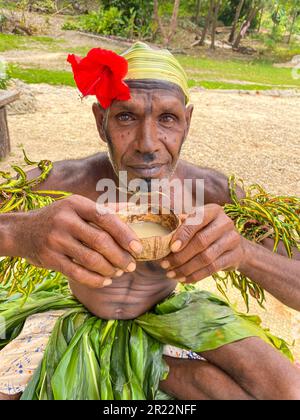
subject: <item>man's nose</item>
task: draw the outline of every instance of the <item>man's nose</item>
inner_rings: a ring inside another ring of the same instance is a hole
[[[146,153],[156,153],[159,149],[159,143],[157,129],[156,124],[148,118],[145,118],[141,123],[140,128],[137,133],[136,144],[136,150],[141,153],[145,154]]]

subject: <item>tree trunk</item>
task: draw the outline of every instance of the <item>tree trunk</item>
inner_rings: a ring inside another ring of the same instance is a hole
[[[213,51],[215,48],[215,38],[217,23],[219,12],[222,1],[223,0],[216,0],[215,2],[214,0],[213,17],[212,24],[211,41],[211,45],[210,47]]]
[[[5,158],[6,158],[10,151],[11,151],[10,144],[8,128],[7,121],[7,117],[6,110],[5,106],[4,106],[0,108],[0,159]]]
[[[261,10],[259,21],[257,32],[258,33],[260,33],[262,22],[263,15],[265,10],[265,6],[263,6]]]
[[[246,20],[242,26],[240,31],[233,45],[233,49],[237,49],[239,46],[241,41],[245,36],[253,20],[258,12],[260,8],[259,6],[255,5],[251,8],[251,9],[246,19]]]
[[[162,23],[161,19],[159,15],[158,4],[158,0],[154,0],[154,14],[155,20],[156,20],[160,31],[163,38],[163,44],[165,45],[167,42],[167,35]]]
[[[292,23],[289,36],[287,42],[287,44],[290,44],[294,29],[297,17],[299,12],[296,7],[294,14]]]
[[[199,17],[202,3],[201,0],[197,0],[196,5],[195,23],[198,24],[199,20]]]
[[[172,17],[171,20],[170,31],[167,40],[167,45],[171,41],[176,31],[177,25],[178,14],[179,12],[180,0],[175,0],[174,4]]]
[[[199,40],[199,45],[203,47],[206,37],[211,21],[213,11],[214,1],[215,0],[210,0],[210,5],[208,13],[206,19],[205,24],[200,41]]]
[[[175,0],[174,3],[173,11],[171,20],[170,25],[170,31],[168,32],[164,27],[161,19],[159,15],[159,13],[158,0],[154,0],[154,15],[163,38],[163,44],[166,48],[172,39],[176,31],[177,25],[177,21],[180,3],[180,0]]]
[[[237,8],[234,20],[232,29],[230,34],[229,39],[228,41],[231,43],[233,42],[235,38],[235,34],[236,32],[237,26],[240,16],[245,0],[240,0],[239,4]]]

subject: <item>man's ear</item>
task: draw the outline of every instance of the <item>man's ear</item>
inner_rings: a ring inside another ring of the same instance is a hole
[[[187,137],[189,132],[192,116],[194,107],[191,103],[190,105],[186,107],[186,127],[185,140]]]
[[[99,133],[101,139],[105,142],[107,142],[106,135],[103,128],[104,126],[103,121],[104,123],[105,114],[105,110],[98,104],[100,103],[93,103],[93,104],[92,108],[96,123],[97,129]]]
[[[193,112],[194,108],[194,105],[190,104],[187,108],[186,106],[186,116],[187,128],[187,132],[189,131],[192,117]]]

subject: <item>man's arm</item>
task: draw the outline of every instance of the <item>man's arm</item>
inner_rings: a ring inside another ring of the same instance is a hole
[[[266,239],[262,245],[253,243],[240,235],[235,228],[234,224],[220,206],[220,200],[214,195],[223,183],[224,189],[221,195],[223,200],[227,193],[229,203],[230,197],[225,176],[218,175],[215,186],[212,177],[208,184],[213,186],[207,195],[211,200],[219,204],[206,204],[204,208],[204,219],[200,225],[194,225],[186,219],[172,239],[171,249],[173,253],[162,262],[162,267],[168,270],[167,276],[171,278],[177,278],[191,283],[199,281],[219,271],[237,269],[287,305],[300,311],[300,251],[294,250],[294,259],[287,258],[283,243],[279,247],[279,253],[274,253],[270,250],[273,240]],[[210,172],[209,176],[214,177],[214,172]]]
[[[262,246],[256,244],[246,240],[244,240],[244,257],[238,269],[241,272],[261,286],[279,300],[288,306],[300,311],[300,268],[299,251],[297,254],[296,259],[290,259],[284,256],[276,254]]]
[[[83,159],[73,160],[67,160],[55,162],[51,171],[47,179],[36,186],[35,190],[48,190],[64,191],[90,198],[93,187],[93,176],[95,179],[95,173],[99,172],[98,176],[102,175],[99,169],[103,164],[105,157],[105,153],[100,153]],[[31,217],[31,211],[30,214],[20,213],[14,213],[0,214],[0,256],[24,256],[24,245],[21,238],[23,234],[23,231],[25,236]],[[40,168],[35,168],[27,172],[27,176],[29,180],[36,178],[41,174]],[[26,237],[22,238],[26,241]]]
[[[111,283],[113,277],[118,277],[126,271],[131,273],[136,267],[135,259],[142,250],[142,245],[136,234],[122,221],[115,215],[110,213],[105,209],[97,208],[96,203],[89,199],[78,195],[73,195],[62,200],[55,202],[48,206],[34,211],[0,214],[0,256],[10,256],[26,258],[33,265],[60,272],[72,280],[93,288],[103,287]]]
[[[16,213],[11,213],[7,214],[0,214],[0,256],[21,256],[19,248],[21,241],[18,239],[17,234],[18,229],[20,229],[22,221],[22,217]]]
[[[208,277],[217,272],[236,269],[247,276],[277,298],[290,307],[300,311],[300,261],[274,253],[260,245],[251,242],[240,235],[235,228],[234,224],[221,207],[215,204],[207,204],[204,209],[204,219],[200,225],[194,225],[187,218],[173,236],[171,246],[172,253],[161,263],[162,267],[168,270],[167,277],[176,278],[187,283],[194,283]]]
[[[50,178],[38,186],[39,191],[62,189],[75,193],[71,196],[53,203],[43,208],[32,211],[0,214],[0,256],[10,256],[26,258],[33,265],[60,272],[72,280],[93,288],[103,287],[111,283],[113,278],[135,270],[136,264],[135,260],[142,250],[142,245],[136,234],[116,215],[97,205],[91,196],[97,194],[96,185],[99,178],[106,176],[105,159],[101,160],[101,156],[96,155],[83,161],[78,161],[71,164],[67,162],[60,162],[56,164]],[[31,178],[39,174],[32,171]]]

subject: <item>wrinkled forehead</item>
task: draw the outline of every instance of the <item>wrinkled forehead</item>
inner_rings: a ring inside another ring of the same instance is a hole
[[[144,100],[148,100],[155,101],[162,104],[167,103],[184,106],[186,105],[186,97],[182,89],[177,85],[171,82],[155,80],[155,79],[137,79],[133,80],[125,80],[126,83],[130,88],[131,99],[127,101],[114,101],[114,107],[129,107],[135,103],[139,103]]]
[[[130,87],[130,91],[134,94],[138,94],[144,91],[157,91],[162,94],[171,95],[181,100],[185,105],[186,103],[185,95],[183,91],[179,86],[174,83],[166,81],[162,81],[154,79],[136,79],[134,80],[125,80],[126,84]]]

